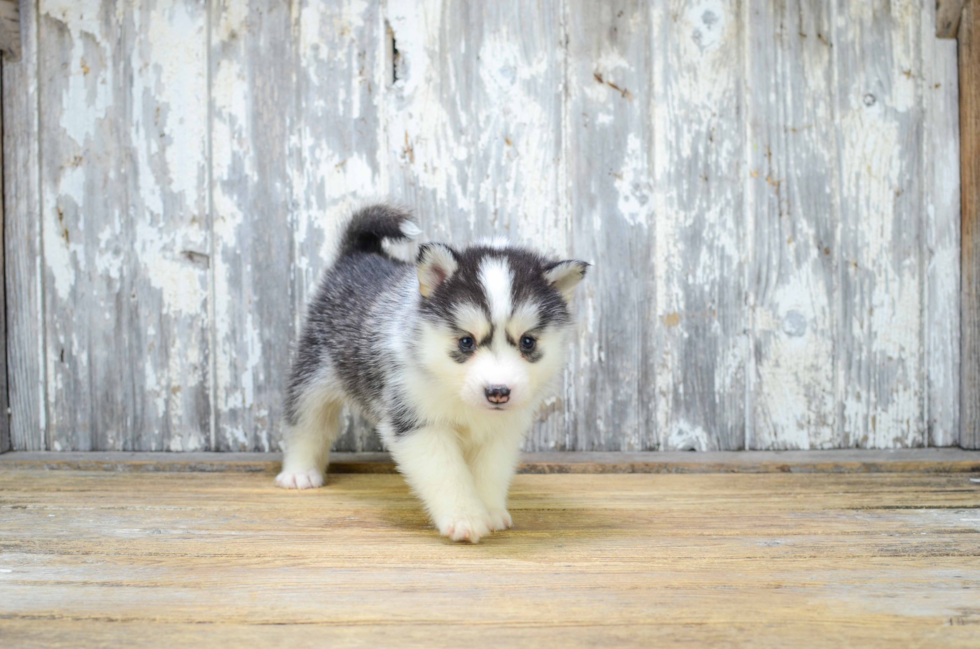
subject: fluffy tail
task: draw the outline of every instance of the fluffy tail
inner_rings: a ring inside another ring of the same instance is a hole
[[[347,226],[342,237],[340,248],[340,257],[356,253],[382,253],[382,239],[398,240],[417,237],[421,232],[408,213],[400,209],[382,204],[378,204],[363,208],[354,214]]]

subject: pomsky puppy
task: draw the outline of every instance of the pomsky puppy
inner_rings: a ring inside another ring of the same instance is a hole
[[[506,508],[508,490],[518,462],[520,444],[540,403],[550,392],[563,361],[566,334],[571,324],[569,302],[588,265],[581,261],[550,261],[527,249],[496,243],[457,249],[436,242],[420,245],[415,265],[395,259],[384,251],[381,241],[414,238],[421,233],[407,213],[383,204],[359,210],[344,230],[337,260],[325,273],[308,308],[292,369],[285,406],[287,424],[283,469],[276,479],[278,487],[303,489],[322,486],[331,446],[339,434],[339,415],[344,402],[352,405],[377,425],[380,436],[412,489],[421,499],[439,532],[455,541],[477,542],[490,532],[509,528],[513,521]]]

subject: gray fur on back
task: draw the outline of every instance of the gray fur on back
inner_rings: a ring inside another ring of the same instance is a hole
[[[294,426],[297,422],[299,400],[307,388],[315,383],[336,378],[340,383],[338,393],[351,399],[376,421],[382,418],[387,375],[397,361],[387,350],[387,328],[405,300],[406,291],[417,292],[414,266],[393,258],[383,251],[380,244],[382,238],[399,239],[405,237],[398,226],[410,219],[408,213],[386,206],[373,206],[356,213],[344,233],[338,258],[323,276],[308,308],[292,369],[286,400],[287,422]]]

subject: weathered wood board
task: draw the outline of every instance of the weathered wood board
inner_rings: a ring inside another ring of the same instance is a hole
[[[840,218],[840,287],[838,295],[840,408],[846,444],[862,447],[925,445],[922,317],[922,261],[923,227],[921,159],[922,144],[921,67],[921,30],[917,28],[918,12],[912,2],[859,2],[837,2],[836,10],[846,28],[838,30],[834,45],[839,70],[835,101],[839,120]],[[907,155],[893,155],[903,146]]]
[[[50,449],[191,450],[209,448],[211,396],[209,384],[208,252],[209,248],[207,7],[194,0],[113,5],[96,1],[43,0],[39,5],[38,75],[40,86],[40,197],[45,388]]]
[[[495,235],[595,264],[577,297],[577,329],[561,385],[526,442],[527,450],[701,450],[943,446],[957,443],[959,418],[959,233],[956,51],[936,38],[936,8],[930,0],[741,2],[714,0],[493,2],[461,5],[444,0],[393,0],[383,3],[248,0],[146,0],[139,2],[40,0],[22,3],[23,60],[3,63],[5,220],[12,446],[22,450],[275,450],[280,447],[282,389],[305,302],[328,262],[342,221],[358,203],[382,197],[415,209],[427,239],[460,243]],[[371,452],[381,448],[369,426],[350,415],[338,449]]]
[[[970,2],[964,9],[959,30],[959,58],[962,63],[959,73],[959,80],[963,90],[960,96],[960,109],[963,149],[961,156],[962,202],[961,234],[962,238],[962,367],[963,375],[961,399],[963,406],[960,444],[965,448],[980,448],[980,400],[976,397],[980,389],[980,2]]]
[[[554,448],[646,450],[660,447],[656,421],[657,405],[670,405],[669,396],[658,401],[656,370],[656,312],[654,260],[654,159],[653,80],[655,51],[650,42],[654,16],[653,5],[645,1],[602,2],[579,0],[568,3],[566,11],[567,44],[566,89],[567,97],[564,160],[567,183],[566,208],[570,225],[569,256],[593,262],[595,271],[578,295],[579,344],[573,347],[569,369],[571,398],[562,401],[569,410],[565,444],[555,444]]]
[[[804,0],[781,3],[751,3],[746,23],[748,48],[746,122],[748,134],[749,278],[752,326],[748,365],[753,395],[748,448],[825,448],[840,445],[835,374],[838,347],[835,298],[839,290],[837,225],[840,221],[838,158],[834,105],[833,12],[829,4],[820,0]]]
[[[299,127],[294,76],[296,68],[294,20],[288,3],[231,1],[212,3],[210,33],[211,173],[212,259],[211,305],[213,321],[212,378],[214,409],[213,449],[223,450],[269,450],[268,434],[281,414],[279,388],[289,369],[289,346],[297,316],[291,295],[294,257],[293,231],[296,215],[294,177],[297,171]]]
[[[922,14],[923,70],[925,114],[922,167],[925,217],[925,323],[928,388],[927,419],[930,446],[956,445],[960,440],[961,409],[960,386],[961,373],[960,290],[960,222],[955,215],[960,213],[960,139],[958,101],[958,71],[955,41],[933,38],[933,20],[940,20],[925,3]]]
[[[14,449],[43,450],[50,448],[46,414],[42,296],[42,272],[39,161],[37,39],[37,9],[33,2],[23,4],[20,16],[22,27],[22,59],[15,63],[4,59],[2,76],[3,122],[3,187],[8,389],[11,445]]]
[[[516,528],[490,536],[476,546],[450,543],[439,537],[399,475],[333,475],[327,488],[302,492],[276,490],[268,474],[132,473],[0,469],[0,634],[6,646],[93,647],[145,645],[148,637],[161,646],[338,647],[387,646],[448,647],[544,646],[549,647],[976,647],[980,580],[980,491],[967,474],[520,475],[515,478],[509,505]]]
[[[11,449],[10,438],[9,398],[7,380],[6,318],[0,316],[0,453],[4,453]],[[3,281],[4,256],[5,252],[0,244],[0,308],[5,309],[6,302],[5,295],[5,281]],[[3,230],[3,205],[0,201],[0,234]],[[0,148],[0,168],[2,168],[2,148]],[[2,84],[2,70],[0,70],[0,84]],[[0,126],[0,139],[2,139],[2,126]],[[0,115],[2,115],[2,107],[0,107]]]

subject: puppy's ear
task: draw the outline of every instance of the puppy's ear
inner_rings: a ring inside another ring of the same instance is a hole
[[[574,287],[585,277],[586,271],[590,264],[586,262],[574,260],[567,260],[554,263],[546,267],[544,275],[546,281],[559,291],[565,301],[570,302],[574,294]]]
[[[416,263],[421,295],[426,298],[430,297],[439,286],[456,272],[457,268],[456,256],[452,249],[442,244],[434,243],[420,245]]]

